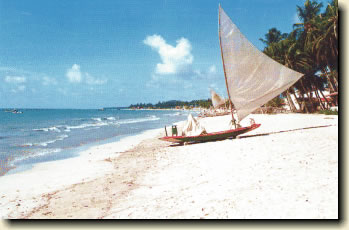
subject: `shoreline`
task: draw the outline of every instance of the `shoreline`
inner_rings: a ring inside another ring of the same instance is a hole
[[[141,138],[148,132],[157,129],[148,129],[150,130],[145,130],[140,133],[136,134],[128,135],[117,136],[111,137],[104,139],[99,140],[95,142],[88,143],[84,145],[76,147],[69,148],[53,154],[51,155],[53,156],[57,155],[59,157],[53,157],[59,159],[54,159],[35,162],[36,163],[31,163],[20,165],[8,171],[4,175],[0,176],[0,178],[7,175],[11,175],[24,172],[33,169],[36,165],[60,161],[64,160],[68,160],[72,158],[80,157],[82,153],[83,154],[88,151],[94,151],[93,149],[99,146],[102,146],[107,145],[112,143],[116,144],[119,142],[123,143],[124,139],[128,140],[130,138],[137,140],[139,136],[139,138]],[[132,149],[132,146],[128,147]]]
[[[50,148],[35,152],[31,155],[16,156],[7,162],[7,166],[8,170],[4,170],[1,174],[0,177],[26,171],[31,170],[35,165],[47,162],[64,160],[76,157],[79,157],[80,153],[86,151],[90,148],[108,143],[121,141],[119,140],[126,138],[130,136],[134,136],[141,135],[149,130],[157,129],[161,127],[160,124],[155,126],[143,127],[137,130],[137,128],[130,132],[127,131],[113,136],[110,136],[95,140],[91,142],[73,142],[76,144],[71,144],[67,146],[61,145],[54,148]],[[33,143],[27,142],[30,144],[23,144],[19,145],[20,147],[33,146],[45,146],[49,143],[54,143],[58,140],[59,141],[63,140],[69,136],[64,134],[65,137],[61,139],[54,137],[45,142],[40,141],[36,142],[33,139]],[[47,132],[50,128],[56,128],[55,124],[49,128],[39,128],[36,130],[43,130]],[[94,122],[102,120],[98,117],[96,118],[91,118]],[[164,123],[167,120],[163,119],[159,124]],[[151,115],[157,119],[161,119],[155,115]],[[89,123],[84,122],[81,126]],[[57,130],[58,133],[65,131]],[[111,114],[107,116],[113,116]],[[183,118],[179,118],[180,121]],[[60,127],[61,125],[56,126]],[[67,134],[71,135],[70,133]]]
[[[22,201],[26,199],[32,199],[38,195],[48,193],[85,181],[90,181],[104,176],[111,171],[110,160],[112,158],[117,160],[120,154],[128,151],[133,148],[146,139],[153,138],[160,135],[162,129],[157,128],[146,130],[138,134],[123,137],[117,141],[107,140],[101,144],[93,144],[79,148],[74,151],[74,155],[63,159],[49,161],[32,164],[23,170],[16,172],[6,174],[0,177],[0,183],[8,186],[0,188],[0,206],[4,206],[0,210],[0,217],[5,218],[12,218],[6,214],[6,209],[15,209],[15,204],[14,200]],[[31,209],[35,208],[34,203],[27,205],[26,209]]]
[[[94,147],[98,157],[85,158],[85,163],[91,160],[93,167],[77,162],[84,166],[79,170],[83,178],[76,179],[65,177],[49,189],[36,181],[30,180],[30,176],[20,179],[33,184],[16,187],[16,179],[5,181],[0,179],[1,183],[12,184],[12,188],[0,189],[1,218],[127,218],[252,218],[338,218],[338,116],[298,114],[254,115],[256,123],[262,123],[261,127],[235,140],[228,140],[173,147],[168,143],[156,139],[162,135],[161,129],[155,129],[146,137],[140,139],[137,145],[117,151],[112,143]],[[207,131],[223,127],[229,119],[229,116],[203,118],[199,121],[207,125]],[[67,175],[74,174],[72,169]],[[134,142],[131,135],[130,142]],[[327,127],[319,126],[332,125]]]

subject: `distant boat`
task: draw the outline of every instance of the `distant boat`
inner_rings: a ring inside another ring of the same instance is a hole
[[[16,114],[20,114],[24,112],[20,111],[16,110],[18,109],[15,109],[11,110],[5,110],[5,112],[13,113]]]

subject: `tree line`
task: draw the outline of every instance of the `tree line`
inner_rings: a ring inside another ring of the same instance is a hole
[[[186,107],[188,108],[193,107],[210,108],[211,105],[212,107],[212,103],[211,99],[206,99],[201,100],[183,101],[176,100],[173,100],[161,102],[159,100],[159,102],[155,104],[149,103],[142,103],[132,104],[128,107],[131,108],[148,108],[157,109],[174,108],[179,107],[181,108]]]
[[[338,93],[338,0],[332,0],[322,13],[321,10],[323,4],[313,0],[306,0],[303,6],[297,6],[297,13],[301,22],[293,25],[293,31],[289,33],[282,33],[276,28],[271,28],[265,36],[265,38],[259,38],[265,45],[263,52],[276,61],[294,70],[304,74],[304,76],[285,92],[281,96],[286,97],[289,105],[292,111],[296,111],[295,105],[291,99],[292,93],[296,101],[301,107],[302,112],[312,112],[318,109],[324,110],[328,109],[330,105],[338,105],[338,100],[336,96],[332,102],[324,96],[323,92],[326,88],[331,93]],[[322,97],[326,101],[321,101]]]

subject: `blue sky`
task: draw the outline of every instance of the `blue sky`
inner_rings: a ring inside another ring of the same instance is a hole
[[[259,49],[263,49],[263,43],[259,41],[270,28],[275,27],[283,32],[291,32],[293,23],[298,21],[296,14],[296,5],[303,5],[304,0],[256,0],[186,1],[182,0],[144,1],[130,0],[126,1],[68,0],[55,1],[39,0],[26,1],[12,0],[0,0],[0,107],[35,108],[97,108],[111,106],[127,106],[132,103],[145,102],[155,102],[174,99],[181,100],[208,99],[210,87],[225,96],[226,92],[218,38],[218,7],[219,3],[245,36]]]

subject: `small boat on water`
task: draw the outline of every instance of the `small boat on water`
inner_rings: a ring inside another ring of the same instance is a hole
[[[20,111],[16,110],[18,109],[14,109],[12,110],[5,110],[5,112],[17,114],[20,114],[24,112]]]
[[[172,136],[168,136],[165,126],[166,136],[159,139],[161,140],[179,143],[212,141],[232,138],[260,127],[261,124],[256,124],[252,118],[250,126],[241,127],[240,122],[255,110],[259,108],[275,97],[279,95],[290,87],[304,75],[295,71],[275,61],[253,46],[240,31],[219,5],[219,39],[224,73],[232,119],[231,124],[235,127],[225,131],[208,133],[199,125],[195,119],[190,118],[183,130],[181,136],[177,135],[176,127],[172,126],[173,131]],[[215,99],[217,106],[226,103],[220,98],[214,93],[212,93]],[[234,111],[236,114],[234,118]]]

